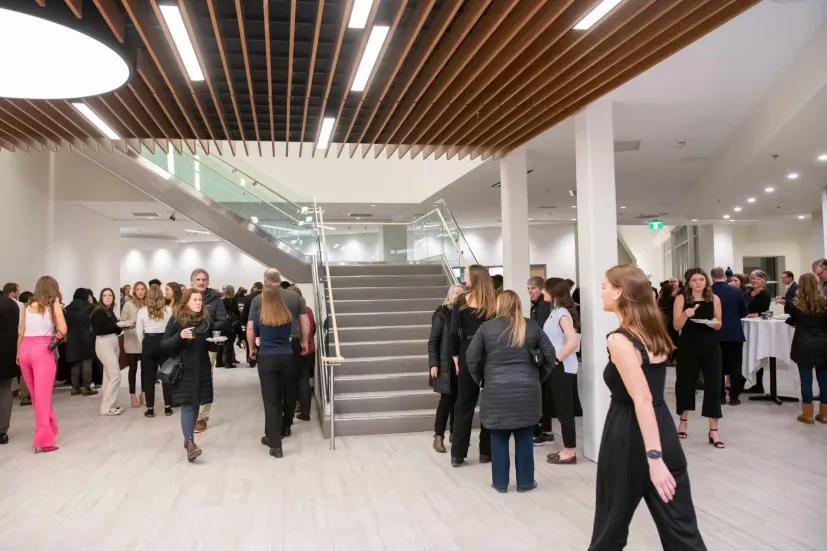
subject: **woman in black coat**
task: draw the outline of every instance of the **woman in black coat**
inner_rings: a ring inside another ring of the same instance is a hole
[[[481,401],[481,421],[490,431],[492,459],[492,487],[503,494],[508,490],[510,465],[509,446],[510,435],[514,433],[517,492],[526,492],[535,488],[532,431],[542,411],[541,384],[549,375],[556,357],[555,350],[548,337],[536,322],[524,318],[519,297],[514,291],[506,290],[497,298],[497,317],[482,324],[473,337],[466,356],[470,375],[477,384],[484,383]],[[534,365],[532,355],[537,349],[542,352],[544,364],[541,369]]]
[[[432,317],[432,325],[428,345],[429,364],[430,368],[429,383],[435,391],[441,394],[436,413],[433,448],[440,453],[446,453],[444,442],[445,431],[449,421],[453,419],[453,411],[457,396],[457,374],[451,354],[450,326],[451,311],[457,298],[463,291],[462,285],[451,285],[445,300],[435,311]]]
[[[203,306],[203,297],[196,289],[189,289],[183,294],[182,302],[176,309],[168,324],[161,343],[162,349],[171,358],[182,358],[182,374],[180,380],[172,386],[172,406],[181,406],[181,423],[188,460],[192,462],[202,454],[202,450],[194,444],[194,429],[200,405],[213,403],[213,386],[207,339],[211,336],[209,319],[207,311]]]
[[[86,289],[80,288],[75,291],[72,301],[65,307],[64,312],[68,331],[65,344],[66,361],[71,364],[70,373],[72,389],[70,394],[74,396],[78,395],[89,396],[98,394],[98,391],[90,388],[92,381],[93,363],[96,357],[95,348],[95,335],[91,326],[91,317],[94,307],[88,300],[88,293]]]

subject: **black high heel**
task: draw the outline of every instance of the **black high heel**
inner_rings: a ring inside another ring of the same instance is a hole
[[[687,432],[679,431],[678,430],[677,435],[680,439],[686,439],[689,437],[688,436]],[[684,423],[688,423],[688,418],[686,419],[680,417],[679,420]]]
[[[712,445],[718,449],[725,449],[725,444],[721,441],[720,440],[716,441],[708,434],[709,442],[710,445]],[[709,433],[714,432],[718,432],[718,429],[711,429],[710,428]]]

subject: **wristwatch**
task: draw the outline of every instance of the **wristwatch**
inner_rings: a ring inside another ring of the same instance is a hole
[[[662,451],[658,450],[649,450],[645,452],[648,459],[662,459],[663,455]]]

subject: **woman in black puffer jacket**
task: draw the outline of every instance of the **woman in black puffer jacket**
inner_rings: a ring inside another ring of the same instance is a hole
[[[514,291],[506,290],[497,299],[497,317],[482,324],[474,336],[467,353],[467,363],[472,379],[479,384],[484,380],[481,404],[481,423],[491,431],[492,473],[493,487],[502,494],[507,491],[510,470],[509,441],[513,432],[515,440],[515,458],[518,493],[535,489],[532,434],[542,409],[541,384],[550,373],[556,357],[555,350],[548,337],[535,321],[523,317],[520,298]],[[530,351],[540,349],[545,361],[543,368],[534,367]]]
[[[449,420],[453,420],[453,411],[457,397],[457,372],[452,359],[449,327],[452,309],[457,298],[463,291],[463,287],[459,285],[451,285],[445,300],[436,310],[433,315],[431,331],[428,343],[429,367],[430,365],[429,383],[435,392],[442,394],[436,412],[434,441],[433,446],[438,453],[446,453],[444,442],[445,431]]]

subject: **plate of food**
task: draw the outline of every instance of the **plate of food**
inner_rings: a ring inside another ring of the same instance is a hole
[[[211,337],[206,339],[207,343],[208,342],[219,344],[227,341],[229,337],[223,336],[219,336],[221,337]]]
[[[135,326],[135,322],[134,322],[126,320],[124,321],[120,321],[116,323],[117,326],[121,328],[128,328],[133,327]]]

